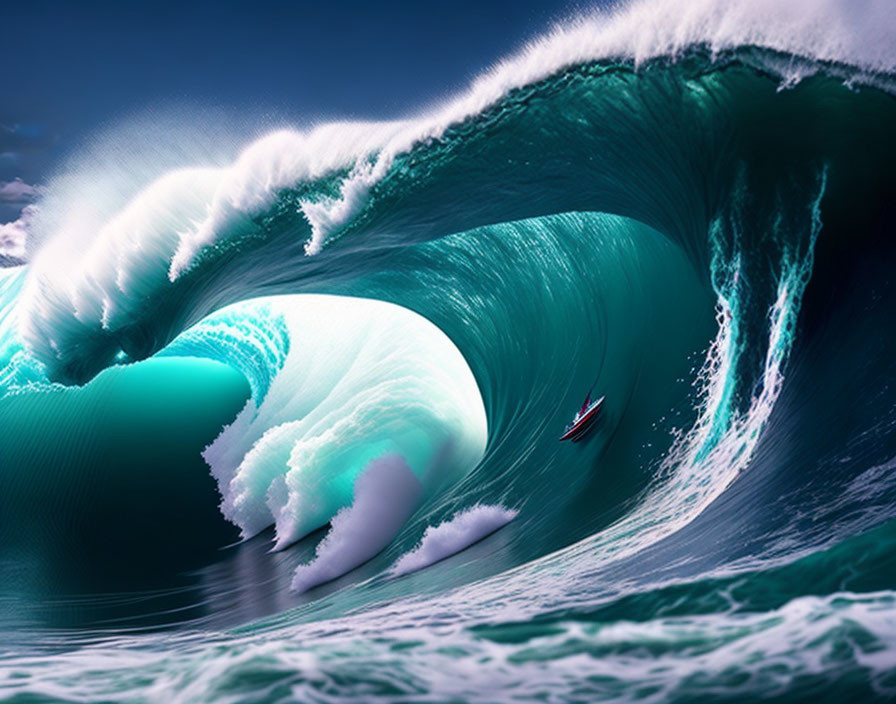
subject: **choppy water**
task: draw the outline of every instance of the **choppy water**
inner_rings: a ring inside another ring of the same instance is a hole
[[[0,271],[0,626],[0,696],[7,700],[122,701],[630,701],[744,699],[835,701],[896,696],[896,438],[894,245],[896,18],[887,3],[643,3],[614,14],[566,24],[473,83],[468,92],[410,120],[280,131],[246,145],[231,164],[184,164],[146,183],[152,165],[126,163],[96,180],[97,155],[85,155],[48,187],[28,265]],[[608,400],[590,440],[574,445],[556,440],[591,386]]]

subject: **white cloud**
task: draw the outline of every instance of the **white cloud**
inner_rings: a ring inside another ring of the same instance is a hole
[[[25,259],[28,233],[37,210],[36,205],[28,205],[23,209],[19,218],[12,222],[0,225],[0,257],[6,257],[21,260]]]
[[[0,182],[0,202],[22,203],[32,201],[40,195],[41,191],[40,187],[26,183],[20,178],[16,178],[12,181],[4,182]]]

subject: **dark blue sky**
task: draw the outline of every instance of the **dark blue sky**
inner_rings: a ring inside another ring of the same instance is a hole
[[[449,3],[403,2],[265,2],[39,2],[7,3],[3,13],[2,42],[7,61],[0,115],[0,182],[19,176],[27,182],[41,182],[58,160],[99,127],[158,105],[183,104],[223,109],[223,115],[268,112],[287,120],[356,117],[394,117],[461,87],[482,69],[549,27],[551,23],[594,4],[563,0],[496,2],[489,0],[453,0]]]

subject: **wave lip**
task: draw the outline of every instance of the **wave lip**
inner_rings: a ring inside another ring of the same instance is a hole
[[[670,2],[644,0],[610,13],[598,13],[565,23],[483,74],[464,92],[411,119],[364,123],[329,123],[307,131],[281,130],[253,142],[228,167],[173,171],[139,193],[118,215],[99,223],[81,215],[84,206],[71,197],[47,209],[78,212],[77,219],[45,216],[46,223],[63,222],[38,238],[47,243],[36,256],[24,300],[24,334],[29,347],[44,363],[79,377],[78,360],[68,359],[87,337],[109,336],[108,348],[95,342],[88,356],[110,363],[117,351],[112,343],[127,342],[127,332],[148,298],[159,297],[195,265],[202,250],[257,232],[255,218],[269,210],[284,190],[297,189],[297,206],[309,225],[298,236],[308,236],[307,252],[314,253],[347,228],[369,203],[371,190],[389,176],[399,157],[494,107],[515,90],[530,86],[574,66],[603,61],[645,62],[660,57],[677,57],[693,46],[707,49],[712,56],[757,47],[778,55],[753,58],[787,85],[818,69],[817,62],[851,68],[842,72],[850,82],[871,82],[896,72],[896,15],[886,0],[870,1],[860,13],[848,3],[834,0],[782,3],[765,0]]]

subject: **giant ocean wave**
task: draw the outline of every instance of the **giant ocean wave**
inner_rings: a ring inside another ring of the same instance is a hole
[[[0,690],[80,699],[152,697],[170,689],[201,699],[249,696],[252,682],[266,698],[492,700],[499,698],[618,699],[711,696],[888,696],[896,685],[896,578],[889,552],[894,533],[893,287],[896,18],[886,2],[702,3],[647,2],[565,23],[482,76],[463,95],[403,120],[279,130],[241,147],[232,163],[184,163],[145,183],[128,167],[106,202],[85,201],[88,158],[49,184],[25,266],[0,272],[0,416],[11,429],[0,452],[0,559],[11,576],[2,617],[17,635],[4,657]],[[573,446],[556,442],[567,418],[592,386],[608,397],[591,441]],[[51,658],[21,624],[55,626]],[[86,417],[130,404],[143,410],[92,427]],[[174,449],[162,460],[146,455],[161,439]],[[133,583],[103,576],[129,563]],[[175,634],[121,634],[143,625]],[[135,665],[146,676],[137,684],[124,672]]]

